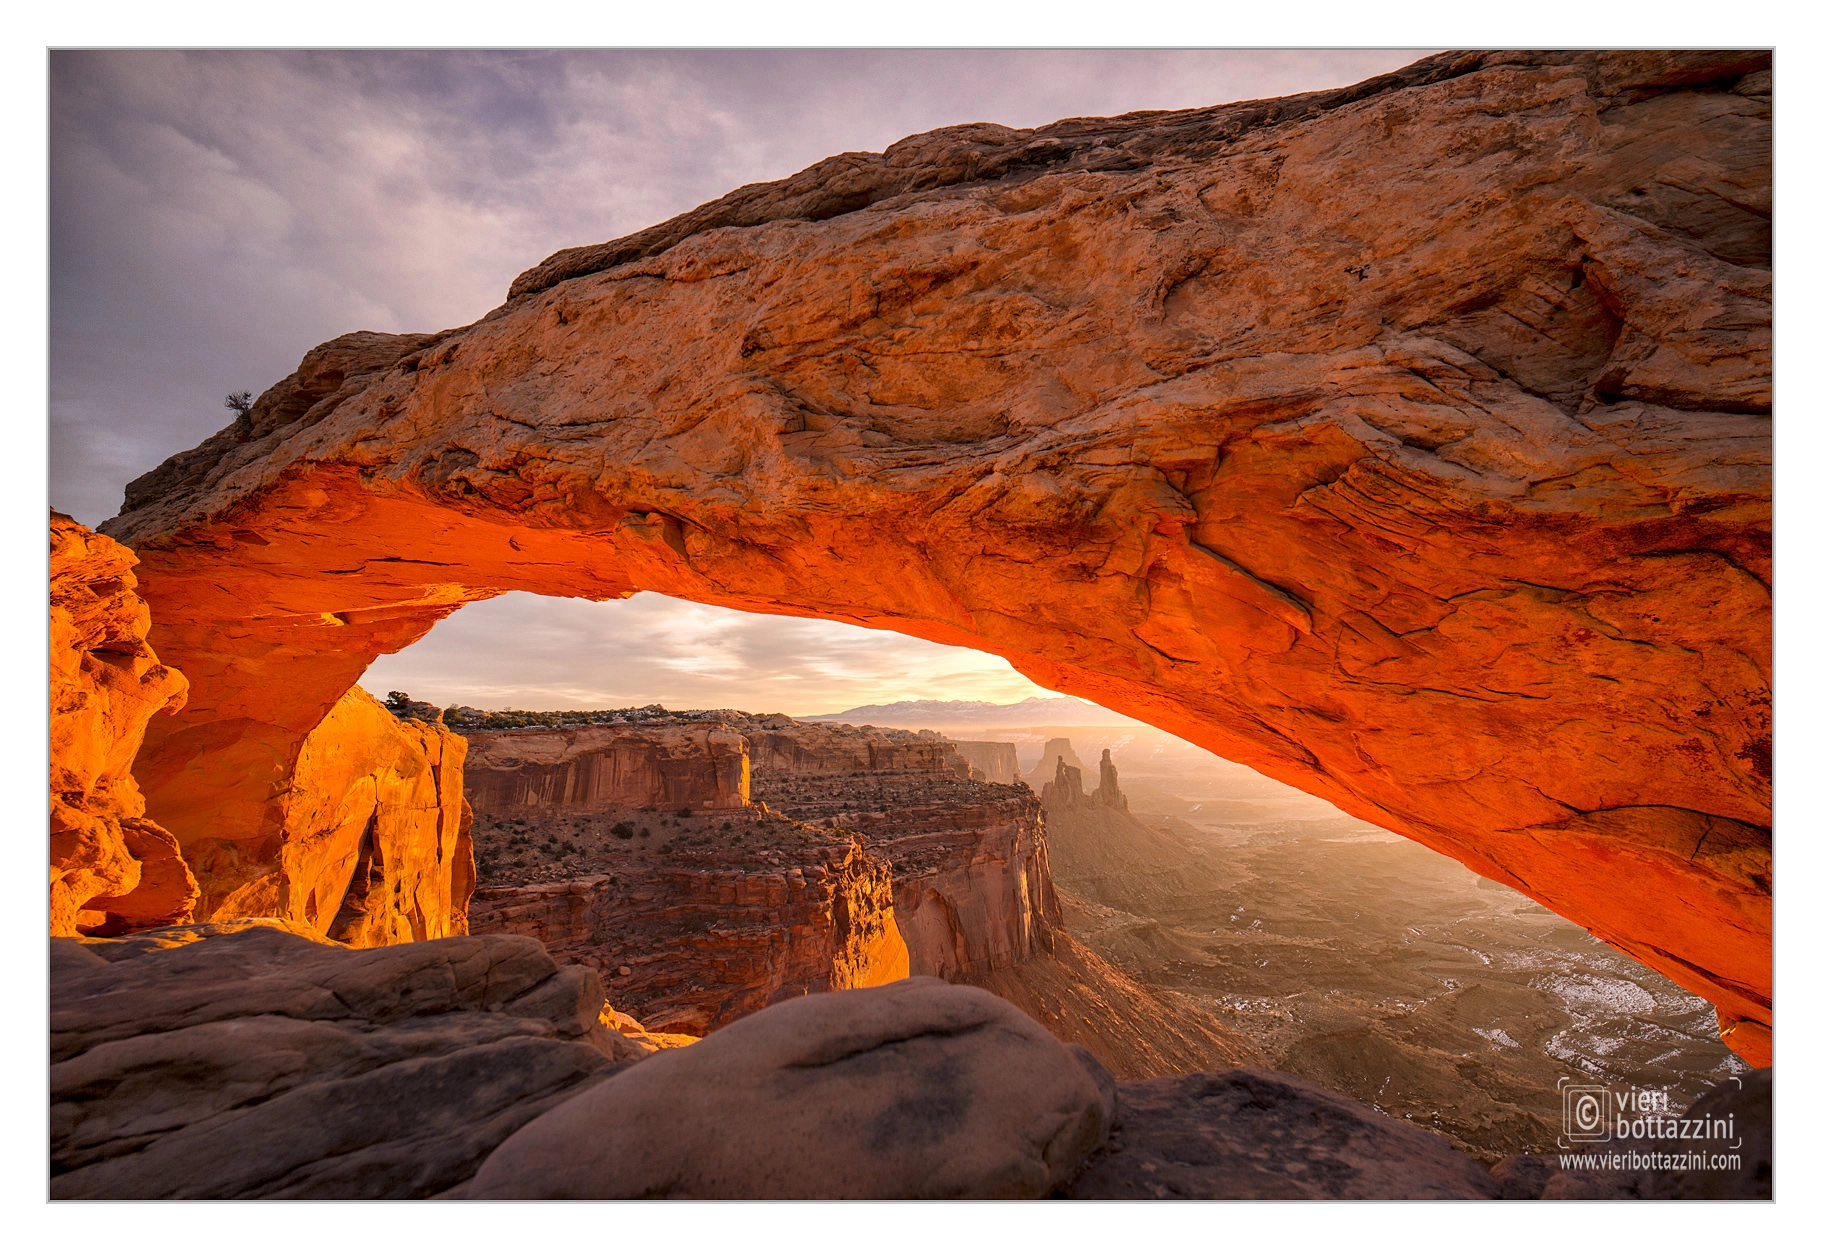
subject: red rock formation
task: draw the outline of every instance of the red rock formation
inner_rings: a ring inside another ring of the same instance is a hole
[[[1061,743],[1061,749],[1053,753],[1056,761],[1054,779],[1044,784],[1041,791],[1041,802],[1047,814],[1065,808],[1091,805],[1111,808],[1123,812],[1128,810],[1127,798],[1119,789],[1117,769],[1112,761],[1110,749],[1103,749],[1099,769],[1100,783],[1092,793],[1084,793],[1081,768],[1070,766],[1064,759],[1075,757],[1067,739],[1052,739],[1051,746]],[[1053,754],[1047,748],[1046,759]]]
[[[1117,768],[1113,765],[1110,748],[1103,748],[1099,769],[1100,775],[1100,783],[1092,797],[1093,801],[1101,805],[1123,811],[1129,810],[1127,798],[1119,789]]]
[[[61,514],[50,513],[50,725],[50,931],[53,936],[74,936],[78,931],[113,932],[187,920],[198,896],[197,886],[172,835],[145,817],[145,803],[129,769],[153,715],[182,708],[188,686],[182,674],[162,664],[147,641],[150,613],[136,591],[133,553]]]
[[[305,736],[375,655],[405,647],[460,604],[514,589],[606,599],[642,588],[735,607],[843,620],[998,653],[1039,682],[1135,716],[1419,840],[1545,903],[1718,1004],[1742,1055],[1768,1059],[1770,1010],[1770,55],[1763,52],[1449,53],[1346,90],[1178,113],[933,132],[742,192],[624,241],[560,253],[516,282],[509,303],[476,325],[434,336],[351,335],[320,348],[240,424],[135,483],[110,533],[138,548],[163,650],[193,681],[191,706],[141,752],[151,815],[186,840],[211,827],[250,842]]]
[[[184,847],[201,884],[200,916],[214,921],[272,916],[304,925],[325,936],[358,948],[466,934],[465,907],[474,883],[473,854],[462,787],[463,739],[438,725],[399,720],[357,686],[346,693],[303,742],[288,788],[272,801],[259,840],[204,836],[190,838]]]
[[[1083,789],[1081,769],[1066,764],[1060,755],[1056,762],[1054,779],[1044,784],[1040,792],[1042,805],[1049,810],[1087,805],[1089,800]]]
[[[1050,945],[1059,912],[1049,873],[1039,803],[1027,788],[979,783],[942,775],[893,773],[840,775],[758,773],[755,794],[791,818],[859,831],[872,852],[890,861],[895,916],[909,952],[911,975],[955,976],[1012,967]]]
[[[881,984],[907,976],[905,945],[893,920],[891,872],[856,841],[845,837],[789,855],[723,845],[705,853],[672,852],[662,864],[626,867],[612,874],[546,884],[481,887],[470,902],[469,925],[477,933],[536,936],[558,959],[600,969],[614,1003],[638,1017],[648,1029],[701,1035],[776,1002],[808,993]]]
[[[469,732],[465,784],[471,804],[485,814],[533,816],[554,809],[600,811],[621,807],[721,810],[747,806],[749,788],[749,760],[746,740],[738,733],[715,724],[651,726],[583,726],[572,729]]]

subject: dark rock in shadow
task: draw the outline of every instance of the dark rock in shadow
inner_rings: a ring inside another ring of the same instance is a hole
[[[1242,1068],[1119,1084],[1118,1117],[1110,1142],[1060,1194],[1071,1199],[1477,1199],[1499,1197],[1500,1187],[1484,1168],[1434,1135],[1393,1120],[1361,1104],[1284,1074]]]
[[[619,1070],[600,1050],[601,982],[589,969],[560,968],[534,939],[460,937],[357,952],[269,921],[172,928],[105,944],[53,939],[51,985],[51,1194],[53,1198],[398,1198],[431,1196],[465,1182],[501,1141],[547,1109]]]

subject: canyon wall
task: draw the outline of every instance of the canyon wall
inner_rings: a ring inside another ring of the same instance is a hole
[[[108,933],[187,920],[198,898],[197,884],[173,836],[145,816],[145,802],[130,770],[148,723],[158,712],[173,713],[183,706],[188,683],[180,673],[163,664],[147,641],[151,615],[136,591],[135,558],[128,549],[53,511],[49,527],[49,654],[50,934],[67,937],[82,932]]]
[[[1001,784],[1011,784],[1020,780],[1016,744],[1003,742],[959,741],[954,743],[957,751],[977,773],[976,779]]]
[[[1526,893],[1716,1003],[1730,1044],[1755,1063],[1770,1059],[1770,205],[1771,61],[1768,52],[1449,52],[1347,89],[1186,111],[1064,121],[1036,130],[955,126],[749,188],[627,239],[560,252],[516,280],[505,304],[474,325],[432,335],[351,334],[318,348],[235,425],[135,482],[108,533],[135,547],[162,654],[192,681],[188,707],[150,729],[138,769],[151,817],[186,841],[204,833],[276,852],[264,811],[307,735],[376,655],[405,647],[462,604],[513,590],[610,600],[641,589],[739,608],[845,621],[1000,654],[1039,683],[1142,719],[1426,844]]]
[[[749,742],[754,771],[782,774],[887,772],[894,771],[970,775],[970,767],[953,742],[934,733],[852,726],[838,723],[802,722],[779,716],[752,719],[742,728]]]
[[[1024,795],[995,801],[897,810],[876,820],[866,813],[855,820],[879,852],[891,858],[894,870],[894,904],[910,955],[912,975],[936,975],[948,979],[1012,968],[1051,946],[1060,921],[1036,797]]]
[[[688,853],[671,844],[686,824],[662,822],[661,863],[634,862],[609,873],[480,889],[470,914],[475,931],[523,933],[541,938],[562,956],[601,967],[617,994],[654,1027],[706,1030],[789,994],[878,981],[893,973],[950,977],[1010,968],[1050,945],[1057,915],[1037,801],[1027,787],[977,783],[955,745],[938,735],[725,713],[671,714],[680,722],[470,733],[470,793],[481,824],[529,844],[532,836],[586,838],[575,818],[593,815],[650,828],[650,815],[632,810],[647,792],[637,786],[591,790],[573,783],[577,760],[621,758],[663,734],[679,774],[705,774],[717,759],[752,760],[752,808],[735,821],[709,822],[713,846]],[[773,849],[761,856],[756,843],[775,828],[774,815],[815,825],[839,842],[857,830],[866,840],[843,850],[843,868],[789,866],[802,855],[789,838],[771,834]],[[504,762],[512,785],[490,784],[488,769]],[[529,784],[546,798],[535,805],[512,800]],[[687,827],[699,827],[706,805],[696,805]],[[595,839],[601,853],[613,854],[615,841]]]
[[[665,864],[552,883],[480,888],[469,905],[469,921],[474,933],[535,936],[559,959],[599,969],[613,1003],[652,1030],[701,1035],[776,1002],[809,993],[881,984],[907,976],[906,946],[893,921],[891,871],[849,837],[830,845],[775,855],[725,845],[707,854],[675,854]]]
[[[703,724],[642,727],[588,726],[552,731],[521,730],[465,732],[468,745],[465,781],[470,802],[478,812],[530,816],[549,809],[602,810],[619,807],[720,810],[745,806],[749,796],[748,740],[721,725]]]
[[[934,775],[922,777],[886,774],[833,776],[757,774],[755,791],[769,806],[795,819],[858,831],[874,854],[890,861],[895,917],[908,949],[912,975],[954,976],[1013,967],[1049,945],[1058,920],[1038,800],[1026,787],[997,785]]]

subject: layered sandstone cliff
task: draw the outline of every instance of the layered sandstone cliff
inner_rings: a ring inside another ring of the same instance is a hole
[[[1038,801],[1026,787],[964,781],[954,776],[889,773],[840,775],[761,773],[755,778],[756,792],[768,805],[796,819],[858,831],[874,853],[890,861],[896,921],[908,948],[912,975],[954,976],[1011,967],[1048,946],[1058,919]]]
[[[913,731],[841,724],[798,721],[782,716],[748,718],[741,727],[750,744],[754,771],[777,775],[905,772],[970,776],[970,767],[955,743],[930,731]]]
[[[622,807],[719,810],[743,807],[748,803],[749,779],[748,741],[739,734],[715,723],[650,726],[587,726],[561,730],[469,731],[465,783],[470,802],[478,812],[503,815],[531,815],[544,811],[602,811]]]
[[[1770,55],[1763,52],[1447,53],[1349,89],[1185,112],[1067,121],[1035,131],[965,125],[832,160],[610,244],[561,252],[516,281],[507,303],[476,325],[431,336],[350,335],[316,350],[237,425],[136,482],[109,533],[135,545],[165,655],[192,680],[189,708],[150,733],[140,772],[151,815],[186,841],[209,829],[277,862],[262,815],[308,733],[376,655],[405,647],[460,604],[515,589],[606,599],[642,589],[750,609],[844,620],[994,652],[1041,682],[1147,721],[1425,843],[1536,898],[1715,1002],[1741,1054],[1768,1058],[1770,1013]]]
[[[49,657],[50,927],[51,936],[74,936],[78,931],[111,932],[187,920],[198,898],[198,888],[174,837],[145,815],[145,802],[130,770],[148,723],[158,712],[173,713],[183,705],[188,684],[181,674],[161,663],[147,639],[151,615],[136,590],[133,553],[61,514],[50,513]]]
[[[469,922],[474,933],[536,936],[560,959],[599,969],[616,1004],[654,1030],[701,1035],[771,1004],[808,993],[882,984],[908,975],[906,948],[893,919],[891,870],[850,836],[803,832],[786,822],[758,815],[741,821],[741,837],[706,838],[691,846],[678,834],[648,858],[633,851],[622,855],[612,871],[547,882],[482,886],[469,905]]]
[[[1037,801],[1026,787],[975,783],[954,744],[937,735],[724,712],[663,715],[653,709],[643,722],[583,727],[470,733],[470,790],[490,862],[522,880],[479,891],[471,919],[476,931],[529,932],[566,956],[613,972],[628,967],[627,1002],[659,1027],[713,1028],[788,993],[879,981],[890,972],[946,976],[1008,968],[1049,946],[1056,916]],[[573,783],[575,762],[642,751],[654,735],[665,735],[678,774],[706,775],[719,759],[752,760],[753,809],[719,821],[708,804],[667,815],[637,787],[592,791]],[[816,841],[858,833],[839,872],[805,863],[790,821],[814,823]],[[527,872],[532,847],[569,848],[560,866]],[[803,886],[805,872],[830,883],[824,898],[777,887],[777,881]],[[490,783],[488,770],[512,762],[512,786]],[[529,805],[517,797],[527,785],[540,785],[547,800]],[[716,917],[706,905],[724,897],[732,909]],[[751,861],[760,841],[774,848],[756,867]]]
[[[958,741],[954,743],[957,751],[969,764],[974,771],[976,780],[1005,784],[1015,783],[1020,780],[1016,745],[1008,742]]]

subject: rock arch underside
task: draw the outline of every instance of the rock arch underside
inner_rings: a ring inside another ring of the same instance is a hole
[[[107,533],[136,550],[158,654],[190,679],[188,706],[153,723],[135,768],[150,814],[182,842],[208,905],[280,854],[282,798],[303,739],[376,656],[408,646],[460,605],[514,590],[606,600],[644,590],[761,612],[831,618],[997,653],[1038,682],[1140,718],[1426,844],[1537,899],[1716,1004],[1730,1044],[1755,1063],[1770,1060],[1770,55],[1762,53],[1448,53],[1345,90],[1183,112],[1066,121],[1036,130],[966,125],[831,159],[616,242],[558,253],[514,282],[508,302],[472,326],[430,334],[351,333],[315,349],[241,421],[134,483]]]

